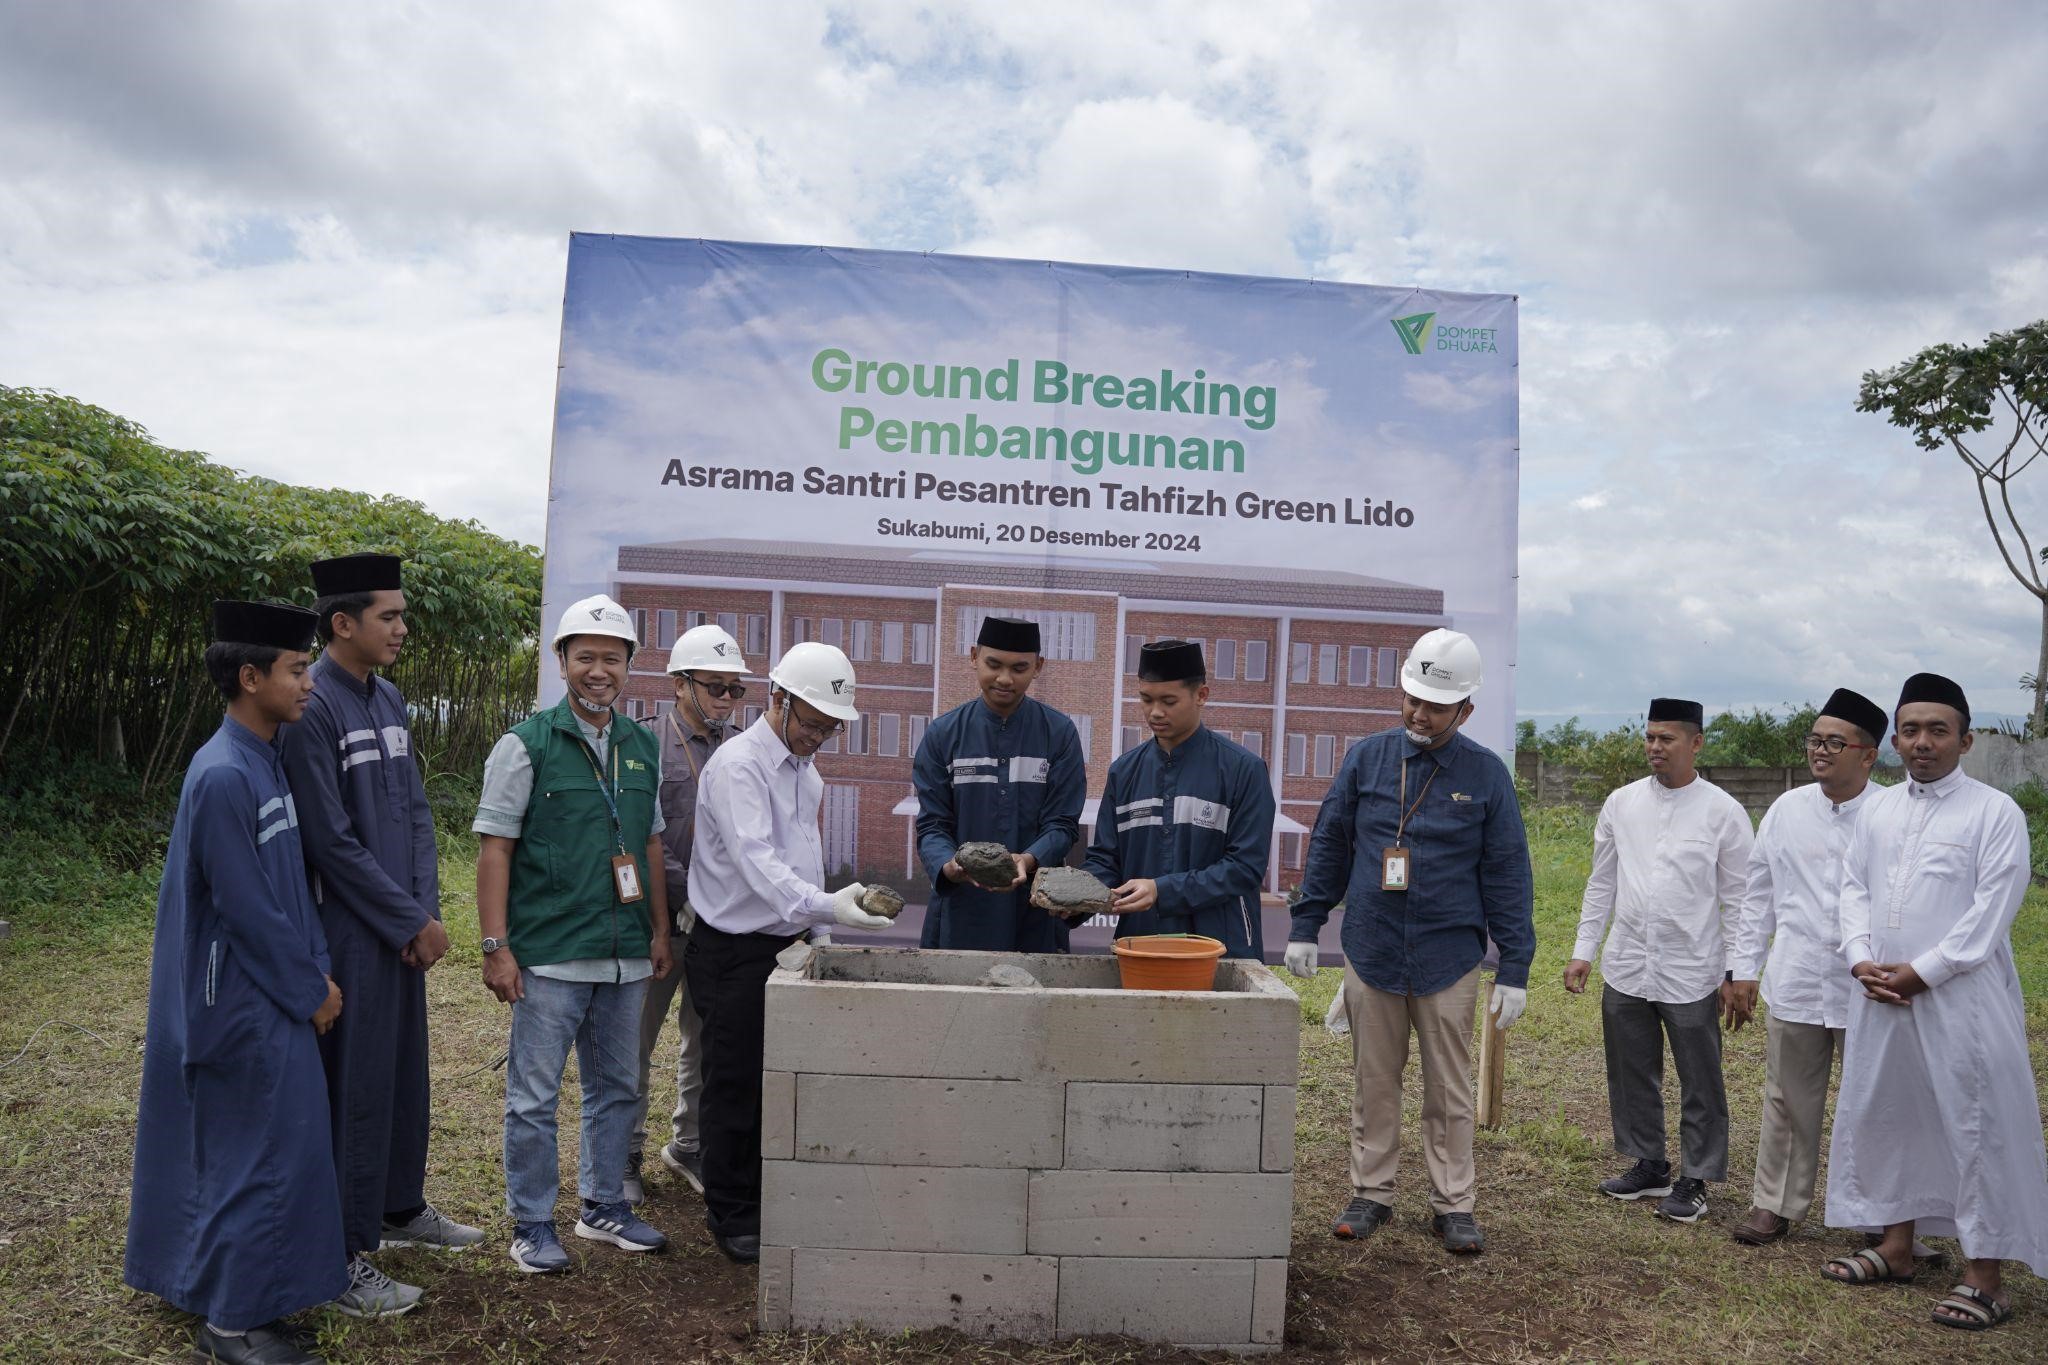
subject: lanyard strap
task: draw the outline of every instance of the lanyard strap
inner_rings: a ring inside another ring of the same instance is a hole
[[[686,826],[684,842],[686,850],[693,845],[694,825],[697,808],[696,799],[696,788],[701,769],[694,756],[690,742],[691,733],[682,730],[675,716],[675,709],[671,709],[668,718],[671,730],[690,768],[692,783],[692,798],[689,821]],[[707,738],[707,744],[715,750],[718,741]]]
[[[605,775],[591,746],[579,736],[578,741],[579,747],[592,767],[599,791],[603,797],[614,829],[615,840],[621,856],[628,854],[624,843],[622,821],[613,791],[618,782],[618,752],[616,744],[608,745],[608,755],[612,771],[611,784],[607,785]]]
[[[1441,771],[1441,765],[1433,764],[1432,771],[1426,780],[1413,805],[1407,805],[1405,796],[1408,759],[1404,757],[1401,767],[1401,779],[1399,803],[1406,808],[1397,826],[1395,842],[1396,847],[1400,847],[1408,818],[1412,817],[1426,796],[1427,792],[1437,773]]]

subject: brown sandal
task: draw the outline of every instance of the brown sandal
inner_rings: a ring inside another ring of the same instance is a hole
[[[1966,1331],[1984,1331],[2003,1323],[2014,1315],[2010,1305],[2000,1303],[1989,1295],[1967,1284],[1958,1284],[1929,1311],[1934,1323]],[[1943,1308],[1961,1316],[1943,1315]]]
[[[1864,1248],[1848,1256],[1833,1258],[1826,1262],[1823,1273],[1838,1283],[1857,1286],[1884,1283],[1907,1283],[1913,1279],[1917,1269],[1901,1274],[1894,1271],[1884,1256],[1875,1248]]]

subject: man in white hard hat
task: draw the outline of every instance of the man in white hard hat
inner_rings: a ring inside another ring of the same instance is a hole
[[[1417,1040],[1424,1086],[1423,1151],[1431,1187],[1432,1229],[1452,1254],[1478,1254],[1485,1242],[1475,1218],[1474,1117],[1470,1048],[1481,966],[1490,936],[1500,949],[1489,1023],[1505,1030],[1522,1015],[1534,947],[1533,885],[1526,837],[1511,774],[1494,753],[1460,733],[1482,679],[1477,644],[1462,633],[1439,628],[1418,639],[1402,668],[1402,725],[1354,745],[1318,812],[1284,962],[1297,977],[1315,975],[1319,932],[1335,903],[1343,902],[1344,998],[1355,1059],[1350,1171],[1353,1197],[1331,1225],[1336,1238],[1368,1238],[1391,1219],[1399,1152],[1402,1085],[1411,1031]]]
[[[661,837],[674,952],[679,954],[695,920],[687,901],[687,880],[694,830],[699,775],[726,734],[729,721],[746,691],[742,678],[746,666],[739,643],[718,625],[706,624],[687,630],[673,645],[667,667],[675,689],[675,705],[656,726],[661,752],[660,806],[665,824]],[[675,1006],[678,1041],[676,1073],[677,1099],[671,1118],[671,1137],[660,1149],[661,1162],[702,1192],[699,1125],[702,1082],[701,1025],[680,970],[650,981],[642,1013],[639,1046],[639,1088],[634,1117],[626,1191],[629,1201],[638,1204],[644,1195],[641,1173],[650,1097],[651,1061],[672,1002]]]
[[[703,1024],[702,1174],[709,1229],[719,1250],[738,1263],[759,1259],[761,1079],[766,985],[778,953],[814,927],[840,924],[874,931],[892,922],[859,909],[860,883],[825,892],[820,816],[824,787],[810,760],[820,747],[856,716],[854,670],[841,650],[818,642],[795,644],[770,672],[770,708],[753,726],[720,745],[700,773],[693,850],[687,876],[688,901],[696,918],[683,956],[690,998]]]
[[[509,1210],[515,1226],[510,1256],[524,1273],[551,1273],[571,1268],[553,1225],[559,1178],[556,1120],[562,1074],[572,1042],[577,1051],[582,1092],[577,1236],[634,1252],[659,1251],[667,1239],[639,1218],[624,1194],[628,1147],[637,1090],[634,1060],[646,983],[672,970],[658,794],[660,751],[650,731],[614,710],[637,642],[628,614],[607,596],[579,600],[565,611],[553,640],[567,693],[561,703],[514,727],[491,751],[474,829],[483,837],[476,880],[485,985],[513,1007],[507,1069],[503,1156]]]

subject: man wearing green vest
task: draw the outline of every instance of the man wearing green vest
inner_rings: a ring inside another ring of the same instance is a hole
[[[582,1090],[577,1236],[636,1252],[659,1251],[667,1240],[635,1214],[623,1191],[637,1087],[638,1034],[647,982],[671,971],[659,804],[659,746],[650,731],[614,711],[637,641],[628,614],[607,596],[596,596],[568,607],[553,639],[567,694],[562,702],[515,727],[498,742],[488,760],[475,830],[483,837],[476,882],[485,985],[512,1008],[504,1125],[504,1163],[509,1211],[516,1227],[510,1255],[524,1273],[565,1272],[571,1265],[553,1224],[559,1181],[556,1118],[563,1070],[572,1041],[577,1051]]]

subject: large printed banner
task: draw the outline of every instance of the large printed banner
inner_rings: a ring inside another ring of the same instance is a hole
[[[1040,622],[1049,663],[1035,694],[1073,715],[1088,750],[1092,796],[1115,754],[1141,740],[1132,671],[1138,644],[1163,637],[1201,640],[1213,675],[1207,723],[1268,759],[1280,805],[1272,887],[1298,882],[1303,836],[1350,743],[1398,722],[1398,668],[1416,637],[1446,623],[1478,639],[1487,673],[1469,733],[1505,753],[1513,730],[1518,452],[1516,299],[1509,297],[1013,260],[577,234],[570,241],[546,545],[546,620],[583,595],[609,591],[634,613],[643,637],[625,704],[636,716],[658,718],[671,700],[667,648],[690,625],[717,621],[743,643],[749,667],[748,715],[765,701],[767,668],[796,640],[825,639],[855,660],[863,719],[821,756],[829,870],[915,886],[909,763],[928,719],[974,695],[967,649],[984,613],[1027,616]],[[562,694],[551,658],[543,662],[542,700]]]

